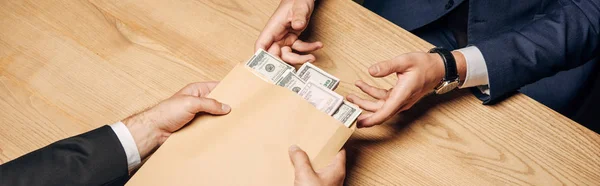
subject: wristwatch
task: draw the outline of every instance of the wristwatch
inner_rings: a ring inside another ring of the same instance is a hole
[[[429,53],[436,53],[440,55],[444,63],[445,67],[445,75],[441,82],[434,88],[434,94],[443,94],[451,91],[459,86],[459,81],[460,79],[458,74],[456,62],[454,57],[450,51],[441,47],[437,47],[430,50]]]

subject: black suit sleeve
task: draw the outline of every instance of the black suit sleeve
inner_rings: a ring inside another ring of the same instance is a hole
[[[122,185],[128,180],[128,172],[126,155],[122,146],[118,138],[110,126],[104,126],[97,129],[72,137],[59,141],[8,162],[0,166],[0,185],[15,186],[61,185],[59,186],[74,185]]]

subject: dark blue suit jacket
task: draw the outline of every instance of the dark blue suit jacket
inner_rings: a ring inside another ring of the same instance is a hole
[[[489,76],[490,96],[478,95],[486,103],[491,103],[521,88],[520,91],[560,112],[567,110],[571,101],[579,96],[579,92],[596,63],[586,63],[594,58],[597,54],[599,39],[598,32],[600,28],[600,2],[596,0],[470,0],[468,7],[468,23],[467,32],[468,44],[477,46],[481,51],[485,59]],[[454,49],[457,41],[448,40],[452,34],[447,29],[439,27],[428,29],[423,28],[447,14],[464,1],[461,0],[366,0],[364,6],[394,23],[410,31],[435,45]]]

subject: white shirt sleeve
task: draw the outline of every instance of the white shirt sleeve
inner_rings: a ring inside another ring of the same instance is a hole
[[[140,155],[133,137],[127,127],[120,121],[119,122],[109,125],[115,133],[117,136],[124,150],[127,157],[128,170],[131,171],[136,168],[140,165],[141,161]]]
[[[489,85],[488,87],[489,82],[487,68],[483,55],[479,49],[475,46],[469,46],[455,51],[461,52],[465,56],[466,62],[466,71],[467,69],[465,80],[459,88],[466,88],[473,87],[477,86],[483,93],[489,95]]]

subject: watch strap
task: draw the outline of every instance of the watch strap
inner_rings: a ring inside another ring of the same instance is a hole
[[[459,78],[457,68],[456,62],[454,57],[450,51],[441,47],[437,47],[430,50],[429,53],[438,53],[441,57],[445,67],[445,75],[443,81],[453,81]]]

